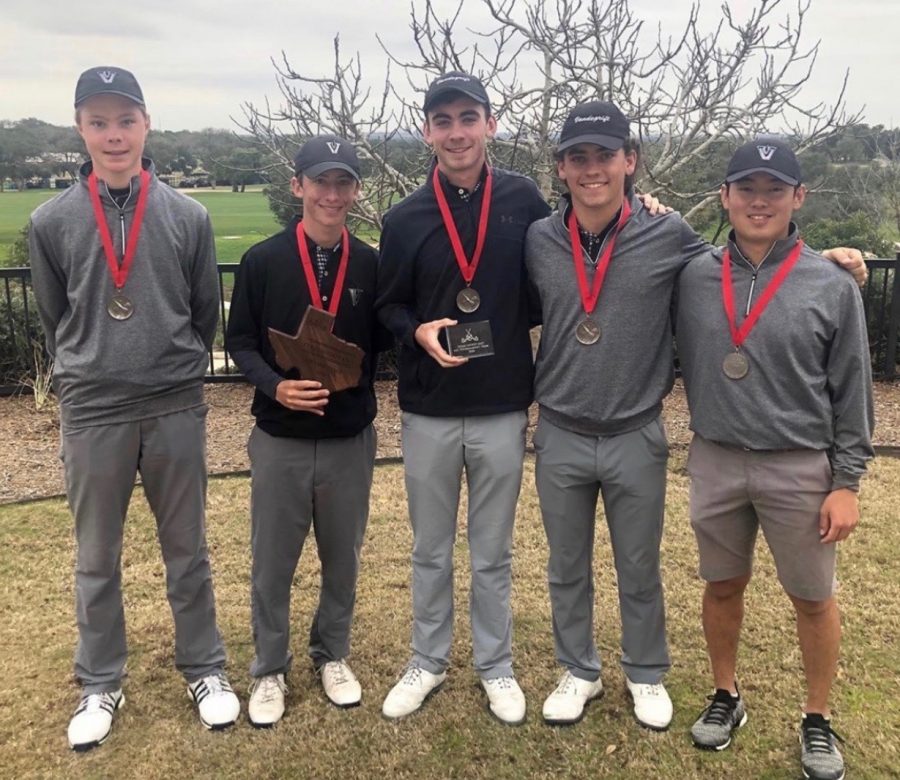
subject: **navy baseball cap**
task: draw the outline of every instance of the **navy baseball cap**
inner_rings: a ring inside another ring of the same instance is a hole
[[[758,136],[757,138],[744,144],[735,151],[728,165],[725,182],[731,183],[758,172],[768,174],[788,184],[796,186],[802,181],[800,164],[791,146],[783,139],[773,136]]]
[[[302,174],[312,179],[328,170],[337,169],[350,173],[357,181],[361,181],[361,166],[356,150],[352,143],[345,139],[335,135],[324,135],[311,138],[302,146],[294,159],[295,176]]]
[[[630,128],[628,119],[613,103],[601,101],[591,101],[577,106],[570,112],[564,123],[556,151],[560,153],[573,146],[584,143],[596,145],[614,151],[620,149],[629,135]]]
[[[469,74],[459,71],[453,71],[436,78],[429,86],[424,99],[423,109],[426,114],[436,102],[449,93],[457,92],[478,102],[490,108],[489,99],[485,87],[479,79]]]
[[[94,96],[102,94],[112,94],[124,97],[144,108],[145,104],[142,91],[134,75],[130,71],[117,67],[99,66],[88,69],[81,74],[76,85],[74,105],[77,109],[85,101]]]

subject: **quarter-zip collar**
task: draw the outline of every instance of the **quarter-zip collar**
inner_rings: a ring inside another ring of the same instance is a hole
[[[109,195],[106,182],[100,179],[99,193],[101,201],[105,208],[111,208],[120,213],[131,212],[136,207],[137,199],[141,186],[140,175],[136,175],[130,179],[131,196],[123,207],[119,207]],[[88,188],[88,178],[93,168],[91,161],[86,161],[79,170],[79,185]],[[155,174],[155,165],[150,158],[142,157],[142,169],[148,171],[152,178]]]
[[[791,222],[788,236],[775,242],[769,250],[759,265],[755,265],[744,256],[738,247],[734,230],[730,231],[728,238],[728,248],[731,259],[732,268],[742,272],[750,271],[751,279],[746,301],[743,311],[744,317],[748,316],[752,307],[755,289],[758,276],[764,267],[768,269],[777,267],[788,255],[800,238],[799,230],[795,222]],[[720,250],[720,261],[724,255],[724,251]]]
[[[569,193],[563,193],[560,197],[553,220],[554,224],[554,229],[560,241],[566,246],[570,247],[570,237],[568,227],[568,217],[572,210],[571,197]],[[621,215],[621,207],[613,216],[612,220],[603,228],[603,239],[597,254],[598,259],[614,231],[614,227]],[[634,197],[630,197],[630,203],[633,216],[642,206]],[[582,243],[582,252],[585,259],[593,268],[598,260],[589,256]]]
[[[769,267],[780,264],[787,256],[800,238],[799,230],[795,222],[790,222],[788,236],[774,243],[758,266],[756,266],[745,257],[738,246],[734,230],[729,232],[727,245],[734,264],[739,268],[749,268],[755,276],[764,266]]]

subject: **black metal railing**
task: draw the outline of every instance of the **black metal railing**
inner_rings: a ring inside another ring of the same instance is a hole
[[[38,361],[46,361],[47,357],[32,291],[29,267],[0,269],[0,396],[28,390],[30,378],[34,377]],[[898,375],[898,336],[900,332],[900,252],[895,259],[868,259],[870,278],[863,292],[874,377],[893,381]],[[220,323],[209,358],[209,366],[206,382],[241,382],[245,380],[226,351],[224,335],[228,317],[230,298],[238,263],[219,263],[218,268],[218,281],[220,296]],[[379,363],[377,379],[391,378],[396,375],[392,355]]]

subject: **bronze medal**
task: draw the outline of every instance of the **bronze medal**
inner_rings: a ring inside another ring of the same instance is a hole
[[[727,355],[723,362],[723,373],[730,379],[735,380],[739,380],[745,377],[749,371],[749,362],[745,356],[739,352],[732,352]]]
[[[481,302],[479,293],[471,287],[466,287],[459,292],[456,298],[457,307],[464,313],[474,313],[479,307]]]
[[[120,293],[116,293],[113,297],[109,299],[107,306],[107,312],[113,319],[121,321],[129,319],[134,312],[134,304],[129,298]]]
[[[589,318],[581,321],[576,328],[575,335],[578,342],[584,345],[592,345],[599,341],[601,334],[601,328],[592,320]]]

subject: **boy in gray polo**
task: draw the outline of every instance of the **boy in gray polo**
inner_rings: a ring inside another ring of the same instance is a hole
[[[703,600],[703,622],[715,685],[711,701],[691,730],[695,746],[722,751],[748,718],[736,682],[737,647],[743,614],[743,595],[751,576],[753,549],[759,527],[773,553],[779,580],[794,605],[807,688],[800,738],[804,777],[835,780],[844,776],[843,760],[830,725],[828,701],[839,655],[840,619],[834,592],[836,543],[848,537],[859,520],[857,490],[872,451],[873,408],[870,364],[862,299],[853,281],[804,245],[791,216],[805,201],[800,166],[788,143],[768,136],[743,145],[733,156],[720,195],[733,229],[726,247],[705,252],[683,272],[679,285],[677,338],[694,433],[687,466],[691,477],[691,520],[698,542],[701,575],[707,582]]]
[[[75,587],[79,639],[74,671],[82,686],[82,697],[67,731],[71,748],[87,751],[107,739],[115,712],[124,702],[121,682],[125,675],[126,645],[121,586],[122,530],[137,471],[156,521],[167,574],[167,592],[175,623],[175,660],[206,728],[224,729],[237,719],[240,706],[223,672],[225,653],[217,627],[205,532],[206,487],[204,377],[217,322],[217,287],[214,245],[208,214],[197,202],[174,191],[157,179],[152,161],[141,157],[150,124],[140,87],[131,72],[112,67],[94,67],[81,74],[75,92],[76,124],[91,159],[81,168],[77,184],[37,209],[32,215],[29,248],[35,294],[49,352],[55,359],[53,382],[60,404],[62,447],[67,495],[74,516],[77,547]]]

